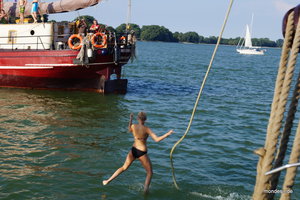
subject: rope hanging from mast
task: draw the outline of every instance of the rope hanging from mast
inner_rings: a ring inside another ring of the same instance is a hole
[[[202,83],[196,100],[195,103],[190,119],[189,123],[185,132],[183,136],[176,142],[172,148],[170,153],[170,157],[172,172],[172,176],[174,184],[177,189],[179,189],[179,187],[176,181],[175,175],[175,171],[173,163],[173,153],[179,143],[181,143],[188,133],[192,124],[196,110],[197,110],[198,104],[200,100],[203,90],[204,87],[210,71],[215,57],[216,53],[222,37],[228,18],[231,10],[232,6],[234,0],[230,0],[230,3],[222,26],[221,31],[218,38],[217,43],[213,52],[209,65]]]

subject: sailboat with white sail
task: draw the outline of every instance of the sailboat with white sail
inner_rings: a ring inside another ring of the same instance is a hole
[[[255,55],[264,55],[265,49],[260,49],[260,47],[256,47],[252,46],[251,34],[250,31],[248,23],[246,26],[246,32],[245,37],[242,43],[237,45],[237,49],[236,49],[238,53],[242,54]]]

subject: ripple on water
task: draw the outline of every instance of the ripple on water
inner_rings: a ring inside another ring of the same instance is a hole
[[[174,163],[177,181],[182,190],[177,191],[172,184],[169,154],[173,145],[185,132],[192,110],[214,46],[210,45],[195,45],[167,43],[138,42],[139,61],[125,66],[125,74],[129,81],[127,95],[100,95],[95,93],[0,89],[0,142],[1,146],[0,157],[0,198],[17,199],[142,199],[145,171],[139,162],[134,162],[131,167],[116,180],[106,187],[101,186],[101,180],[107,178],[123,163],[132,143],[131,135],[127,131],[129,113],[144,110],[148,115],[147,125],[158,135],[165,133],[170,129],[175,129],[175,134],[158,144],[149,139],[149,155],[153,165],[154,174],[148,199],[202,199],[239,200],[250,199],[255,181],[257,158],[251,151],[263,145],[268,121],[280,51],[276,49],[268,49],[265,56],[253,57],[243,56],[236,54],[235,47],[221,46],[208,79],[190,131],[186,138],[174,152]],[[295,191],[292,198],[299,199],[299,191]],[[297,177],[295,188],[299,188],[299,182]]]

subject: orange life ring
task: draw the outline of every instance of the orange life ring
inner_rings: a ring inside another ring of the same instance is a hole
[[[68,40],[68,44],[70,48],[74,50],[78,50],[81,49],[82,45],[82,42],[83,38],[78,34],[73,34],[73,36],[72,34]],[[80,42],[80,44],[75,46],[73,43],[73,41],[75,38],[79,40]]]
[[[104,48],[106,46],[107,42],[107,36],[104,34],[100,32],[95,33],[92,37],[91,40],[92,45],[96,48]],[[102,42],[99,43],[96,39],[96,38],[100,36],[102,41]]]

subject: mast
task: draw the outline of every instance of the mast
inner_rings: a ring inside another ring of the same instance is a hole
[[[251,23],[250,28],[250,32],[252,37],[253,29],[253,23],[254,17],[254,13],[252,13]]]
[[[128,0],[128,7],[127,18],[126,31],[128,32],[130,28],[131,18],[131,0]]]

